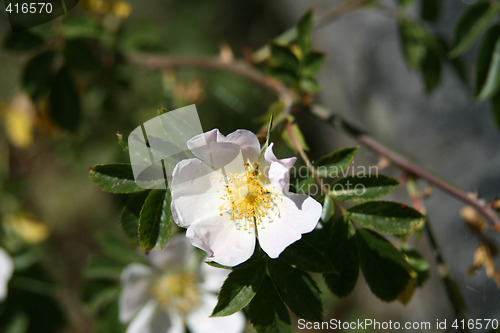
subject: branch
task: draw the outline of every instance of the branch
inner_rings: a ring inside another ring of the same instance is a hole
[[[222,71],[229,72],[247,79],[267,89],[286,101],[291,100],[291,95],[288,89],[280,82],[264,74],[243,62],[230,62],[224,61],[218,58],[208,58],[188,56],[168,56],[145,53],[133,53],[126,56],[125,60],[130,63],[154,70],[169,70],[181,68],[193,68]]]
[[[438,275],[445,288],[446,295],[453,309],[455,316],[455,318],[460,320],[465,319],[465,315],[466,305],[463,297],[459,290],[455,280],[451,274],[442,254],[441,250],[434,235],[429,219],[427,216],[424,226],[430,246],[431,246],[434,258],[436,262],[436,267]],[[419,210],[422,214],[426,215],[426,209],[422,199],[423,199],[423,195],[419,190],[416,184],[416,180],[412,177],[406,178],[406,185],[407,191],[413,203],[415,209]],[[463,332],[470,332],[465,326],[460,329]]]
[[[453,277],[450,275],[448,267],[441,253],[441,250],[437,242],[431,227],[429,219],[427,219],[425,223],[425,230],[435,258],[438,275],[445,287],[446,295],[452,306],[456,319],[462,320],[466,318],[464,313],[465,309],[465,303],[461,294]],[[461,327],[460,332],[470,332],[467,327]]]
[[[317,108],[310,108],[309,113],[321,120],[326,121],[333,126],[339,128],[355,138],[358,142],[377,153],[378,155],[386,158],[403,171],[418,178],[423,179],[451,195],[456,198],[473,207],[485,217],[495,224],[494,230],[500,229],[500,218],[487,204],[484,200],[479,199],[475,194],[468,193],[455,185],[447,181],[397,153],[376,140],[365,132],[345,121],[341,116],[326,114]]]

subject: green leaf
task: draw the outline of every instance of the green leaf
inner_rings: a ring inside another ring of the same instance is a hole
[[[346,217],[358,223],[363,226],[377,231],[384,232],[396,235],[403,235],[409,232],[421,224],[425,222],[425,217],[419,212],[412,208],[400,203],[384,201],[371,201],[354,206],[347,209]]]
[[[399,22],[399,32],[401,45],[406,62],[411,69],[418,69],[421,65],[427,52],[427,44],[426,46],[427,33],[421,25],[413,21],[406,19],[401,19]]]
[[[28,332],[29,323],[30,321],[28,315],[22,312],[18,311],[13,315],[10,315],[8,319],[4,321],[5,320],[1,320],[3,321],[2,325],[0,325],[0,329],[1,327],[3,333],[11,333]]]
[[[84,274],[85,279],[89,280],[96,279],[105,279],[118,280],[123,270],[123,265],[118,263],[114,260],[106,257],[100,256],[93,256],[87,266],[85,267]]]
[[[301,78],[299,82],[299,86],[301,90],[307,93],[315,93],[319,91],[321,87],[320,86],[316,79],[309,77],[303,77],[305,78]]]
[[[322,317],[322,305],[319,290],[314,281],[307,273],[287,265],[278,260],[270,260],[268,268],[273,283],[280,296],[290,309],[298,316],[307,320],[314,321],[321,321]]]
[[[358,147],[354,147],[352,148],[346,148],[322,157],[318,161],[316,164],[316,172],[319,177],[326,178],[333,178],[339,176],[342,171],[347,168],[352,161],[357,152]]]
[[[439,84],[441,80],[441,73],[442,71],[441,56],[431,49],[428,49],[422,61],[420,69],[424,82],[426,92],[429,93],[433,91]]]
[[[54,67],[55,53],[52,51],[47,51],[36,56],[29,60],[23,71],[22,82],[24,88],[33,100],[36,100],[49,92],[55,75]]]
[[[167,243],[170,236],[173,221],[170,207],[171,201],[171,195],[169,191],[163,190],[152,190],[148,196],[141,210],[139,222],[139,242],[142,248],[147,251],[156,248],[163,248]]]
[[[121,285],[114,284],[102,290],[86,302],[85,307],[86,310],[92,312],[96,312],[104,308],[114,301],[118,300],[121,290]]]
[[[293,192],[300,194],[305,194],[315,196],[321,193],[321,188],[320,190],[319,185],[316,180],[313,176],[309,176],[297,182],[290,184],[292,185],[297,184],[294,186],[294,190]]]
[[[397,186],[399,184],[397,180],[383,175],[369,175],[351,176],[343,178],[337,181],[330,186],[330,191],[329,193],[339,200],[350,202],[359,202],[381,198],[394,190]]]
[[[271,116],[273,116],[273,121],[277,121],[283,119],[286,105],[285,101],[281,99],[279,99],[270,105],[269,109],[266,112],[266,113],[258,118],[259,122],[265,123],[266,127],[262,129],[267,129]]]
[[[39,35],[29,30],[26,30],[18,32],[12,32],[8,34],[4,42],[4,48],[11,51],[21,51],[26,52],[31,50],[39,46],[43,45],[44,39]]]
[[[124,25],[121,37],[118,42],[117,47],[122,53],[129,53],[134,51],[153,52],[161,52],[165,50],[161,36],[158,36],[155,32],[155,27],[147,22],[137,23],[137,22],[132,25]]]
[[[274,42],[271,46],[272,59],[278,64],[278,67],[284,68],[293,72],[297,72],[299,65],[299,60],[295,54],[291,50],[288,46],[276,44]]]
[[[500,25],[496,25],[487,31],[482,40],[479,48],[476,63],[476,85],[475,93],[478,100],[481,101],[491,97],[497,92],[500,86]]]
[[[98,20],[91,16],[87,15],[88,16],[69,16],[62,21],[62,28],[60,31],[67,40],[71,40],[81,38],[93,38],[98,39],[106,37],[106,33],[100,25]]]
[[[60,127],[69,131],[75,130],[80,122],[81,114],[80,99],[72,77],[66,67],[64,67],[59,70],[54,79],[49,97],[49,114],[52,121]]]
[[[126,329],[125,324],[119,321],[119,312],[118,299],[117,299],[100,311],[96,317],[95,329],[95,333],[125,333]]]
[[[303,55],[307,55],[312,49],[312,40],[311,40],[313,28],[313,10],[311,9],[305,13],[299,21],[297,27],[297,43],[301,50]]]
[[[296,73],[293,71],[280,67],[271,67],[268,74],[274,78],[286,84],[294,84],[297,79]]]
[[[96,71],[101,69],[101,63],[98,55],[100,51],[95,51],[98,46],[96,40],[81,38],[66,41],[64,49],[64,55],[66,63],[69,67],[81,70],[88,71]]]
[[[292,132],[298,143],[302,148],[302,149],[306,151],[310,149],[309,148],[300,129],[296,123],[294,123],[290,126],[292,126]],[[283,130],[285,131],[282,131],[281,136],[284,141],[292,150],[297,151],[297,149],[290,135],[287,130]]]
[[[260,286],[265,275],[265,264],[254,265],[244,269],[233,270],[226,279],[218,295],[218,302],[213,311],[211,317],[227,316],[235,313],[241,310],[251,302]]]
[[[138,238],[140,212],[144,203],[146,198],[150,191],[144,191],[137,193],[131,194],[127,201],[127,202],[121,213],[120,218],[121,225],[124,232],[128,238],[138,245],[139,241],[139,236]]]
[[[500,128],[500,93],[498,93],[494,95],[491,101],[492,108],[493,118],[494,123],[497,128]]]
[[[323,222],[327,222],[333,217],[335,209],[335,205],[333,200],[331,196],[327,194],[325,197],[322,210],[321,219]]]
[[[322,274],[325,282],[332,293],[339,297],[344,297],[350,294],[356,285],[359,273],[359,262],[357,249],[354,237],[354,231],[348,222],[340,218],[332,224],[327,224],[330,231],[330,240],[327,249],[327,256],[336,269],[336,274]]]
[[[290,245],[280,254],[279,259],[286,263],[295,267],[301,270],[322,273],[335,273],[336,269],[317,240],[320,237],[325,234],[325,230],[321,229],[317,229],[310,233],[303,235],[302,239]]]
[[[104,164],[102,165],[94,165],[89,172],[90,179],[103,190],[107,192],[116,193],[132,193],[146,191],[146,189],[139,187],[135,182],[132,170],[130,164]]]
[[[103,254],[119,263],[127,264],[133,261],[139,262],[144,261],[143,257],[141,256],[122,239],[112,234],[102,234],[98,236],[99,244]]]
[[[422,19],[430,22],[435,22],[438,20],[440,13],[442,2],[441,0],[422,0],[421,3],[420,11],[420,15]]]
[[[262,282],[261,286],[252,300],[249,307],[249,316],[251,322],[258,333],[291,333],[292,331],[291,323],[287,308],[276,291],[270,279],[267,276]]]
[[[222,265],[212,261],[205,261],[206,264],[215,268],[231,270],[234,268],[232,266],[228,266]]]
[[[325,54],[320,52],[314,51],[312,51],[306,55],[303,60],[302,69],[302,75],[306,77],[314,77],[319,71],[322,67],[325,59]]]
[[[450,54],[451,57],[456,57],[463,53],[474,43],[476,39],[488,26],[495,17],[498,10],[498,6],[487,1],[480,1],[466,9],[458,20],[455,28],[452,46],[452,50]]]
[[[405,258],[407,262],[410,266],[415,275],[414,278],[416,282],[416,286],[422,287],[425,283],[429,277],[430,266],[426,259],[420,255],[417,251],[410,247],[409,245],[405,244],[401,251]]]
[[[388,241],[384,238],[376,233],[367,229],[359,228],[356,233],[356,241],[359,253],[360,265],[366,281],[373,293],[383,301],[391,301],[397,298],[400,293],[404,290],[410,278],[410,273],[411,269],[400,252]]]
[[[449,56],[450,50],[450,46],[445,38],[441,36],[435,36],[435,40],[439,50],[441,50],[439,53],[443,61],[447,62],[463,84],[468,88],[469,82],[467,71],[461,57],[450,58]]]
[[[271,113],[270,117],[266,131],[266,139],[264,145],[262,146],[260,155],[258,161],[258,165],[260,165],[260,163],[262,160],[266,151],[269,146],[270,139],[271,133],[273,126],[274,117],[274,113]]]

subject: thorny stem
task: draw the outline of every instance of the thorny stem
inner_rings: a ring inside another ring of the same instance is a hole
[[[453,309],[456,319],[465,319],[465,302],[462,295],[458,289],[455,280],[451,275],[448,267],[442,255],[441,250],[436,240],[428,218],[427,217],[424,226],[427,237],[433,253],[436,264],[437,273],[442,282],[445,287],[445,291],[448,299]],[[415,208],[425,215],[426,211],[422,198],[422,194],[419,190],[413,177],[408,177],[405,182],[408,194]],[[463,332],[470,332],[465,326],[460,329]]]
[[[432,248],[436,263],[438,275],[445,287],[446,294],[448,299],[452,306],[455,314],[456,319],[461,320],[466,318],[464,312],[465,308],[465,304],[461,294],[452,276],[450,275],[448,267],[444,260],[439,246],[437,242],[431,227],[428,217],[425,222],[425,229],[427,237]],[[470,332],[466,327],[460,327],[461,332]]]
[[[298,140],[293,132],[292,123],[288,121],[285,128],[291,139],[294,146],[297,150],[306,164],[311,173],[323,190],[325,189],[324,185],[319,177],[316,172],[312,164],[303,149]]]

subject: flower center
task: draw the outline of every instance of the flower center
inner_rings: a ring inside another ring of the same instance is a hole
[[[258,164],[254,164],[244,163],[245,171],[241,174],[228,174],[219,180],[223,185],[223,194],[220,198],[223,202],[219,207],[220,215],[229,214],[231,220],[234,220],[238,227],[242,227],[246,230],[262,223],[263,219],[267,216],[267,220],[271,220],[268,212],[275,208],[274,198],[278,196],[264,187],[261,181],[262,173],[256,171]]]
[[[195,308],[201,304],[197,284],[196,277],[192,274],[166,274],[159,277],[152,287],[152,293],[162,308],[167,311],[173,309],[177,310],[180,314],[186,314],[190,312]]]

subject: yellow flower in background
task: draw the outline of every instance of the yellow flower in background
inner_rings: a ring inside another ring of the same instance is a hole
[[[111,11],[118,17],[122,19],[125,19],[129,17],[132,11],[132,7],[131,6],[128,2],[123,1],[120,1],[112,3],[111,7]]]
[[[33,140],[33,131],[32,133],[33,125],[31,119],[28,115],[24,113],[14,109],[9,109],[5,116],[5,120],[6,134],[9,141],[14,145],[19,148],[27,148],[32,144]]]
[[[123,20],[129,17],[132,11],[131,5],[126,1],[115,1],[93,0],[87,0],[82,4],[92,12],[99,15],[112,14],[117,17]]]
[[[102,0],[88,0],[84,2],[84,5],[91,11],[97,14],[101,14],[105,13],[105,7],[106,9],[105,2]]]
[[[27,243],[32,244],[36,244],[42,242],[47,239],[50,233],[50,230],[46,223],[36,219],[28,214],[21,214],[19,215],[15,215],[7,216],[5,225],[6,229],[7,229],[15,234],[20,238]]]
[[[33,104],[27,95],[23,94],[17,94],[9,105],[3,108],[4,126],[6,135],[9,142],[15,146],[22,149],[28,148],[33,142],[33,133],[35,117],[34,118],[35,113]]]

